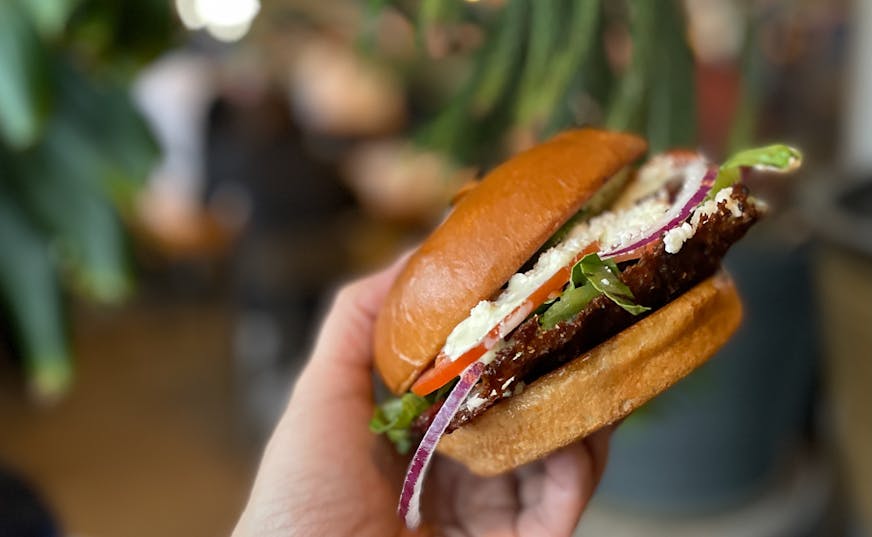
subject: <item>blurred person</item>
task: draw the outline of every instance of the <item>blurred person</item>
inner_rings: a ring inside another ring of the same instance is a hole
[[[432,463],[423,510],[425,528],[414,532],[406,529],[395,511],[406,461],[395,452],[388,441],[369,432],[368,425],[374,406],[372,391],[372,331],[377,313],[404,260],[400,260],[388,269],[354,282],[340,290],[324,321],[313,352],[294,389],[291,399],[267,446],[246,508],[235,530],[234,537],[257,537],[303,535],[359,536],[418,535],[452,535],[463,536],[496,535],[558,537],[571,536],[605,468],[610,430],[603,430],[542,460],[503,476],[483,478],[472,475],[455,462],[437,456]]]

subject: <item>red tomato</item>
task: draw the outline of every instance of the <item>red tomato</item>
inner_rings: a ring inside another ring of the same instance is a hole
[[[518,326],[527,316],[547,300],[555,293],[559,293],[570,277],[572,267],[583,257],[598,250],[598,243],[594,242],[581,251],[570,263],[559,270],[527,297],[522,304],[518,306],[488,332],[480,342],[464,353],[452,360],[442,353],[437,356],[432,367],[424,372],[412,386],[411,391],[420,396],[426,395],[440,388],[462,373],[465,368],[480,358],[499,341]]]

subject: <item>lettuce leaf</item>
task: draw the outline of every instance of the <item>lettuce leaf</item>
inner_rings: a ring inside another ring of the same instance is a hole
[[[784,173],[793,171],[800,167],[802,160],[802,154],[796,149],[783,144],[776,144],[768,146],[741,151],[732,156],[721,166],[721,170],[744,167],[749,167],[765,171],[771,171]]]
[[[552,328],[561,322],[570,319],[579,313],[591,300],[603,293],[611,300],[633,315],[637,315],[651,309],[636,303],[631,291],[619,278],[620,272],[616,264],[610,260],[603,260],[595,253],[586,256],[573,266],[568,286],[557,301],[552,304],[540,317],[540,325],[545,329]]]
[[[402,454],[408,453],[412,446],[410,427],[416,418],[438,401],[445,399],[456,383],[456,379],[428,396],[422,397],[410,392],[398,397],[389,398],[375,407],[373,416],[369,424],[370,431],[377,434],[385,434],[390,441],[394,444],[397,451]]]
[[[558,229],[540,249],[540,253],[560,243],[576,225],[602,213],[609,209],[623,191],[626,186],[634,176],[631,172],[630,167],[626,167],[609,178],[606,182],[573,216]]]
[[[560,298],[555,302],[544,312],[540,318],[540,325],[546,330],[552,328],[561,322],[570,319],[579,313],[591,300],[602,293],[590,285],[583,285],[579,287],[571,287],[564,291]]]
[[[648,311],[652,308],[636,304],[635,299],[631,291],[619,278],[620,272],[615,262],[608,260],[602,260],[595,252],[582,258],[573,269],[572,276],[573,281],[577,273],[583,275],[587,283],[603,294],[624,309],[634,315]]]
[[[372,418],[369,424],[370,431],[377,434],[385,434],[393,442],[400,453],[407,453],[411,447],[411,440],[409,428],[412,422],[432,404],[424,398],[411,393],[407,393],[399,397],[389,399],[376,407]]]
[[[742,168],[750,168],[765,171],[780,173],[789,173],[800,167],[803,159],[801,152],[794,148],[783,144],[775,144],[767,146],[740,151],[725,161],[720,167],[713,186],[706,199],[713,199],[717,192],[736,183],[742,179]]]

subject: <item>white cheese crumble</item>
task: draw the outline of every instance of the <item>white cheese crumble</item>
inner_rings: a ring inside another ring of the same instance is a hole
[[[665,247],[665,251],[671,254],[678,253],[685,242],[695,234],[696,229],[686,222],[685,222],[680,225],[673,228],[665,233],[663,239]]]
[[[483,300],[473,307],[468,318],[458,324],[448,337],[441,352],[453,361],[483,340],[500,322],[511,314],[512,320],[521,321],[532,312],[530,306],[522,307],[528,297],[558,271],[569,264],[581,251],[593,242],[598,241],[602,251],[614,250],[638,240],[650,226],[670,208],[666,200],[650,198],[624,210],[603,213],[573,227],[562,242],[541,254],[534,267],[526,273],[517,273],[511,277],[505,290],[493,301]],[[499,334],[499,340],[506,334]]]
[[[708,217],[716,212],[720,203],[725,202],[725,207],[729,210],[732,217],[739,218],[743,214],[737,199],[732,197],[732,185],[719,190],[714,198],[704,202],[695,208],[691,214],[690,221],[686,221],[666,232],[663,237],[664,246],[667,253],[674,254],[680,251],[684,243],[689,239],[694,236],[703,217]]]
[[[478,361],[485,365],[489,365],[495,359],[498,352],[505,346],[505,342],[501,340],[496,343],[481,356]]]
[[[672,153],[658,154],[651,158],[638,169],[635,177],[615,202],[613,207],[620,209],[626,208],[635,204],[640,200],[649,196],[654,195],[664,199],[668,194],[664,186],[675,180],[681,179],[682,176],[694,175],[703,176],[708,161],[701,155],[677,155]]]
[[[481,397],[476,394],[473,394],[466,400],[465,405],[468,410],[474,410],[484,404],[487,400],[487,398]]]

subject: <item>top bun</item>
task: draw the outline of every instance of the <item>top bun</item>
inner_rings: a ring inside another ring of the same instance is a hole
[[[397,394],[405,392],[434,359],[455,326],[465,319],[476,304],[495,295],[510,277],[612,176],[645,153],[646,143],[641,138],[627,134],[584,129],[565,132],[512,158],[489,173],[478,186],[462,197],[450,214],[410,258],[389,293],[377,319],[374,336],[375,363],[388,388]]]

